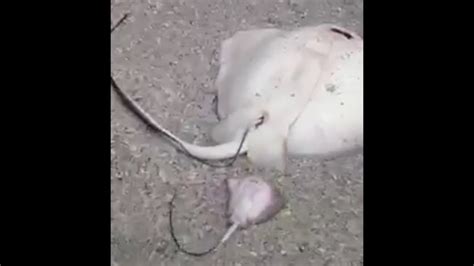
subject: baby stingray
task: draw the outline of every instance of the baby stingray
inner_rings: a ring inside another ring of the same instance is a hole
[[[172,214],[174,195],[169,204],[169,214],[170,232],[173,240],[180,251],[186,254],[194,256],[203,256],[215,250],[226,242],[233,233],[239,228],[245,229],[252,225],[257,225],[266,222],[275,216],[285,205],[285,201],[281,193],[275,187],[264,181],[261,177],[255,176],[250,176],[243,179],[226,179],[226,187],[228,195],[227,204],[227,215],[230,226],[224,235],[218,243],[206,251],[202,252],[191,252],[184,249],[179,243],[175,235],[172,220]]]

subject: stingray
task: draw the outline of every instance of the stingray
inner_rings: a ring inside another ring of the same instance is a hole
[[[217,102],[216,110],[219,121],[212,130],[211,134],[216,146],[199,146],[182,140],[157,122],[112,81],[112,85],[125,102],[143,119],[155,129],[167,136],[184,151],[195,158],[205,160],[220,160],[232,158],[236,154],[246,154],[251,163],[258,166],[286,171],[288,156],[309,155],[329,156],[355,150],[363,146],[363,39],[354,32],[334,24],[324,24],[289,30],[266,28],[240,31],[222,42],[219,61],[219,70],[215,83]]]

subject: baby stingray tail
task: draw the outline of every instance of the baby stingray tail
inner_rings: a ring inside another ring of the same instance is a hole
[[[153,129],[171,140],[173,144],[177,145],[179,149],[191,157],[204,163],[217,167],[225,167],[231,165],[239,155],[245,153],[247,150],[247,144],[246,137],[248,132],[248,128],[244,133],[238,135],[234,140],[221,144],[213,146],[200,146],[185,142],[166,129],[158,123],[137,103],[119,87],[111,75],[111,84],[114,89],[126,106],[133,111],[136,115]],[[232,159],[230,162],[224,165],[213,165],[205,160],[223,160],[225,159]]]

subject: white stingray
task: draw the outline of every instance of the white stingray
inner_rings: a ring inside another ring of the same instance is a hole
[[[221,119],[212,132],[212,138],[218,145],[205,147],[195,145],[183,141],[162,127],[141,110],[148,120],[153,120],[154,126],[178,143],[189,153],[197,158],[214,160],[230,158],[234,155],[246,130],[250,130],[239,153],[246,153],[251,162],[255,165],[285,170],[287,155],[331,155],[360,148],[363,144],[363,39],[355,33],[336,25],[324,24],[318,26],[306,27],[291,31],[276,29],[258,29],[238,32],[221,44],[220,67],[216,83],[218,98],[218,114]]]
[[[334,25],[326,24],[314,27],[307,27],[290,32],[276,29],[262,29],[239,32],[223,43],[219,74],[216,83],[218,94],[218,115],[224,119],[214,128],[212,136],[216,142],[222,143],[233,139],[243,131],[243,126],[256,119],[259,115],[265,114],[264,124],[249,133],[247,145],[249,159],[256,164],[284,169],[287,155],[327,155],[351,150],[362,146],[363,126],[363,40],[355,33]]]

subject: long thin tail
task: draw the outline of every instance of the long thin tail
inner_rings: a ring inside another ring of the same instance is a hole
[[[220,242],[220,245],[224,244],[234,232],[238,229],[239,225],[238,223],[233,223],[229,229],[227,231],[223,237]]]
[[[158,123],[137,103],[117,85],[117,84],[111,75],[111,84],[116,92],[124,102],[133,112],[153,129],[167,137],[184,152],[195,159],[202,160],[220,160],[232,158],[234,162],[237,156],[246,152],[247,150],[247,144],[246,137],[248,130],[244,132],[234,140],[230,142],[213,146],[199,146],[183,141]]]

